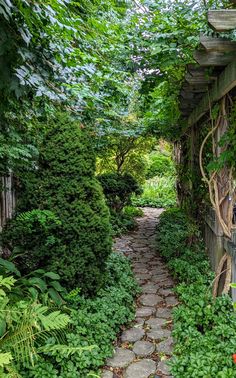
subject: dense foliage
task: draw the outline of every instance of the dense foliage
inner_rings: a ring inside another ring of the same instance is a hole
[[[14,285],[16,281],[14,277],[7,274],[5,267],[1,266],[0,287],[0,334],[1,338],[0,345],[0,371],[1,377],[20,377],[19,373],[20,367],[24,364],[33,364],[34,362],[45,349],[48,339],[54,337],[54,344],[47,349],[52,353],[56,351],[59,344],[64,353],[70,353],[68,346],[62,344],[63,336],[66,328],[70,322],[70,317],[65,312],[55,311],[52,306],[44,305],[37,300],[29,296],[22,299],[22,293],[25,287],[25,283],[21,284],[21,292],[15,289]],[[25,280],[28,284],[31,281]],[[83,348],[79,349],[81,353]]]
[[[158,149],[153,151],[145,157],[147,161],[145,172],[146,180],[142,186],[143,190],[142,194],[138,196],[133,196],[132,201],[133,205],[139,206],[162,207],[171,207],[176,205],[176,186],[175,182],[176,180],[176,176],[175,167],[171,155],[171,151],[169,151],[170,146],[166,143],[161,142],[156,148]]]
[[[126,173],[122,174],[113,172],[114,173],[105,173],[101,175],[97,176],[102,186],[104,195],[105,195],[107,204],[110,210],[111,220],[112,227],[114,235],[118,235],[125,231],[130,230],[134,228],[136,224],[134,217],[142,215],[142,211],[131,206],[131,196],[140,194],[142,190],[136,179],[130,174]]]
[[[209,7],[218,9],[228,3],[223,0],[196,1],[114,0],[86,0],[79,1],[61,0],[36,2],[27,0],[0,0],[0,129],[0,175],[14,171],[18,202],[16,215],[6,226],[1,237],[4,257],[0,261],[5,273],[1,277],[0,374],[16,378],[18,370],[26,378],[70,378],[96,375],[106,356],[111,354],[111,344],[120,325],[130,320],[133,313],[133,297],[137,292],[127,261],[119,255],[111,255],[110,219],[116,232],[133,224],[133,215],[140,215],[140,211],[129,206],[131,194],[140,191],[137,182],[145,185],[142,197],[133,197],[134,204],[144,206],[171,206],[175,203],[174,172],[169,158],[163,156],[148,158],[159,138],[176,140],[186,125],[180,118],[179,93],[187,64],[193,62],[192,53],[198,42],[199,33],[203,31],[210,34],[206,20],[206,12]],[[163,256],[170,260],[169,265],[177,278],[189,286],[179,285],[178,291],[183,303],[175,313],[176,358],[172,372],[178,377],[200,376],[233,377],[232,362],[229,356],[233,349],[235,323],[228,297],[213,300],[207,288],[211,277],[202,246],[197,245],[198,231],[183,214],[174,210],[163,215],[160,223],[159,244]],[[64,327],[68,323],[69,315],[71,324],[64,340],[57,343],[55,334],[43,334],[43,341],[34,336],[35,328],[44,331],[43,316],[56,319],[55,306],[65,306]],[[29,342],[26,355],[39,354],[38,358],[30,362],[21,352],[14,354],[15,334],[20,335],[19,346],[25,337]],[[111,212],[111,220],[100,185],[95,175],[95,156],[93,147],[97,148],[97,168]],[[58,272],[66,289],[60,285]],[[17,276],[17,282],[13,282],[11,275]],[[226,137],[233,138],[233,130]],[[68,289],[72,291],[65,297]],[[212,362],[208,365],[206,357]],[[227,158],[234,159],[232,154]]]
[[[131,200],[131,194],[140,194],[141,190],[137,182],[134,177],[130,174],[108,173],[102,175],[98,176],[98,178],[101,184],[109,207],[113,212],[118,213],[122,211],[124,207],[130,204]]]
[[[111,250],[109,215],[100,186],[94,175],[95,167],[95,157],[91,147],[88,131],[81,128],[79,123],[70,119],[67,115],[58,114],[50,126],[42,143],[39,147],[39,153],[38,170],[27,173],[23,172],[21,176],[21,197],[18,203],[18,211],[27,211],[37,209],[49,211],[46,217],[42,219],[43,213],[36,214],[31,212],[31,217],[25,219],[22,215],[15,218],[10,226],[6,226],[6,234],[3,238],[9,249],[13,250],[19,248],[24,255],[24,259],[20,258],[21,268],[27,271],[27,267],[39,268],[43,267],[59,273],[67,287],[72,288],[79,285],[83,291],[92,294],[101,287],[103,282],[104,264]],[[53,217],[50,212],[55,213]],[[27,265],[23,265],[24,260]]]
[[[0,332],[1,336],[0,347],[0,371],[1,377],[15,378],[34,377],[46,378],[57,377],[92,377],[104,363],[105,358],[111,355],[113,350],[112,342],[115,338],[120,326],[125,323],[132,320],[134,315],[134,307],[133,298],[138,292],[138,286],[134,280],[128,260],[117,253],[113,253],[105,264],[106,276],[105,284],[94,299],[85,299],[81,294],[80,288],[76,288],[68,294],[63,291],[64,301],[59,310],[47,297],[48,290],[43,293],[43,282],[50,277],[54,283],[58,278],[54,272],[36,271],[34,276],[19,279],[19,273],[13,264],[1,258],[0,265],[0,304]],[[35,287],[41,292],[40,296],[35,296]],[[60,287],[58,280],[56,288]],[[41,274],[40,278],[35,275]],[[47,301],[46,305],[41,302]]]
[[[111,255],[105,265],[106,273],[106,281],[103,289],[100,289],[94,299],[86,299],[80,294],[80,290],[76,288],[69,293],[66,299],[70,307],[71,329],[67,331],[66,340],[67,344],[74,349],[74,354],[69,354],[62,350],[58,349],[56,353],[50,353],[50,348],[44,353],[43,357],[37,361],[34,367],[22,371],[22,377],[29,378],[52,378],[56,377],[71,378],[80,378],[97,376],[99,368],[104,364],[105,358],[112,355],[113,350],[112,341],[114,341],[121,325],[134,319],[134,307],[133,298],[138,292],[138,286],[134,280],[129,263],[125,257],[116,253]],[[48,345],[54,345],[54,340],[50,339]],[[83,347],[91,346],[88,350],[83,351]]]
[[[235,335],[236,319],[230,296],[224,296],[213,298],[211,292],[211,285],[213,277],[200,236],[198,229],[194,223],[180,209],[172,209],[163,213],[158,226],[157,239],[158,250],[167,261],[169,267],[179,282],[176,290],[182,303],[173,312],[174,324],[173,336],[175,340],[174,355],[171,364],[172,373],[175,378],[185,378],[194,377],[198,378],[225,377],[230,378],[235,376],[235,366],[231,355],[235,352]]]

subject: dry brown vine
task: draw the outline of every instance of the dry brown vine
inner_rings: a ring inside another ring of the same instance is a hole
[[[212,136],[212,148],[213,156],[217,158],[216,149],[217,144],[214,136],[222,121],[226,122],[227,118],[226,105],[226,95],[222,99],[218,117],[214,124],[214,120],[212,114],[210,99],[209,100],[209,104],[211,125],[211,129],[208,133],[204,139],[200,148],[199,157],[200,170],[204,181],[205,181],[208,186],[209,192],[210,201],[215,211],[221,227],[225,235],[230,238],[231,236],[233,205],[236,198],[235,190],[232,186],[233,176],[233,170],[232,166],[229,170],[227,183],[228,185],[221,198],[219,198],[220,179],[219,172],[216,170],[211,173],[209,178],[208,178],[203,166],[203,151],[207,141]],[[221,206],[228,196],[229,200],[227,212],[226,219],[224,220],[221,210]],[[221,190],[225,189],[223,187],[221,185]]]

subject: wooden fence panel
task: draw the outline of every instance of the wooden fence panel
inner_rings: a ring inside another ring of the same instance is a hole
[[[4,176],[0,178],[1,185],[0,206],[0,231],[8,219],[12,218],[13,213],[15,208],[16,197],[14,187],[14,180],[13,175],[11,172],[8,176]]]

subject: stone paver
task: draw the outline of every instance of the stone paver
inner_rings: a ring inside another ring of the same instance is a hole
[[[160,328],[162,326],[166,325],[167,320],[163,318],[152,318],[148,320],[147,319],[146,323],[149,327],[153,329]]]
[[[124,342],[126,341],[131,342],[135,342],[139,340],[145,335],[145,331],[141,328],[141,329],[137,327],[136,328],[132,328],[127,330],[122,333],[121,337],[121,341]]]
[[[115,352],[113,357],[108,359],[107,361],[107,365],[112,367],[114,368],[118,367],[122,368],[128,366],[135,358],[135,354],[131,350],[122,348],[117,348]]]
[[[155,373],[156,369],[156,364],[153,360],[149,359],[144,359],[140,361],[133,363],[128,367],[124,376],[124,378],[148,378],[150,375]]]
[[[174,296],[168,296],[166,299],[166,304],[169,306],[176,306],[178,303],[178,299]]]
[[[113,373],[110,371],[106,370],[105,372],[104,370],[101,376],[101,378],[113,378]]]
[[[147,337],[153,340],[157,340],[166,338],[170,336],[171,334],[170,330],[166,329],[152,329],[152,330],[147,332]]]
[[[160,360],[164,353],[167,358],[171,357],[173,345],[173,340],[169,329],[171,325],[171,317],[172,308],[178,304],[178,300],[173,291],[174,282],[166,266],[156,251],[155,241],[156,227],[161,210],[157,209],[144,208],[144,217],[137,219],[138,227],[134,232],[116,239],[114,245],[114,249],[124,253],[130,259],[134,274],[141,288],[141,294],[137,301],[137,307],[135,315],[135,321],[131,327],[123,331],[114,354],[112,358],[107,359],[106,365],[111,371],[104,369],[101,378],[109,378],[118,377],[116,373],[116,369],[120,370],[119,377],[126,378],[147,378],[152,377],[171,378],[170,370],[166,360]],[[127,345],[130,349],[126,349]]]
[[[159,285],[152,283],[154,284],[147,284],[142,286],[142,292],[148,294],[156,294],[159,288]]]
[[[165,319],[170,318],[171,318],[171,309],[164,307],[160,308],[158,308],[156,312],[156,316],[158,317],[167,318]]]
[[[168,375],[170,374],[170,369],[166,362],[167,361],[161,361],[158,363],[157,370],[159,371],[163,374]]]
[[[145,306],[155,306],[159,303],[163,301],[163,298],[161,296],[154,294],[142,294],[140,298],[140,303]]]
[[[165,340],[161,342],[156,345],[156,351],[159,353],[164,353],[168,355],[171,355],[173,344],[173,339],[170,337]]]
[[[136,317],[146,317],[150,316],[155,313],[155,309],[151,307],[141,307],[136,310]]]
[[[145,357],[151,354],[155,351],[155,345],[153,343],[146,341],[138,341],[134,344],[133,351],[136,355],[137,355],[141,357]]]

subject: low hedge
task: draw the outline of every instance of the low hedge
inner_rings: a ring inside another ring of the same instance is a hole
[[[181,304],[173,310],[173,316],[174,327],[172,334],[175,340],[174,353],[170,363],[172,375],[176,378],[231,378],[236,377],[236,368],[232,356],[236,351],[236,317],[234,312],[231,298],[227,295],[215,298],[211,294],[211,285],[214,278],[199,231],[195,223],[190,219],[179,209],[169,209],[161,215],[157,233],[157,247],[161,254],[166,260],[168,266],[179,283],[176,288]]]

